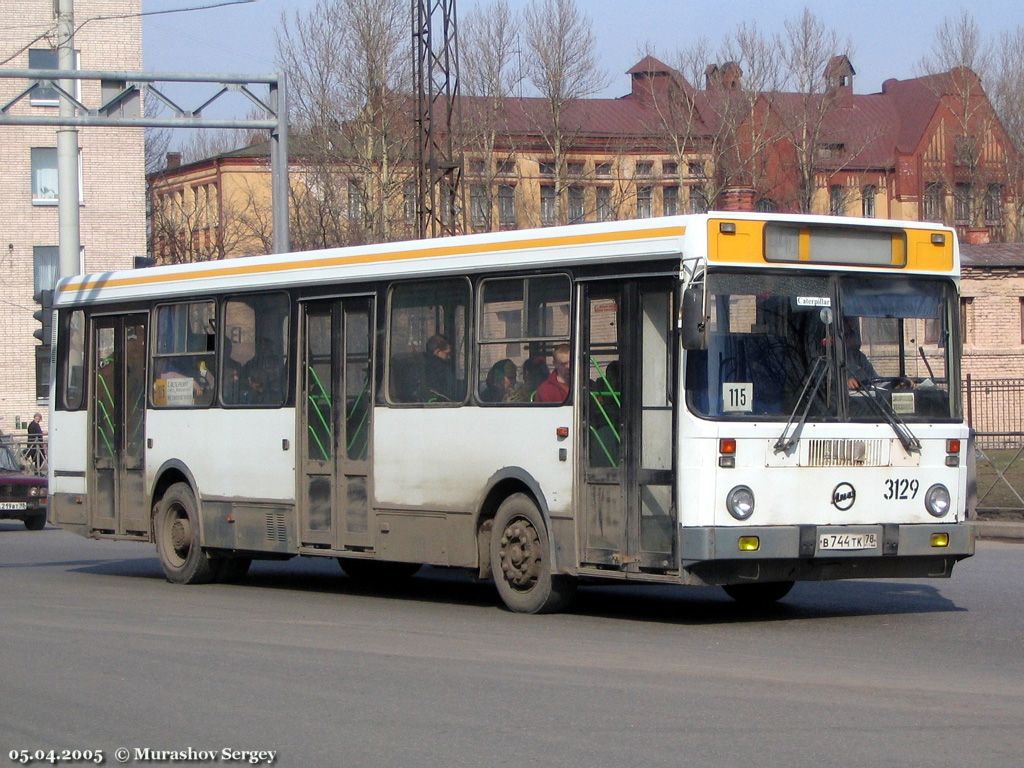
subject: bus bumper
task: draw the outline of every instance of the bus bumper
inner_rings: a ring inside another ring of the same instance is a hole
[[[976,533],[974,524],[965,522],[956,524],[870,525],[844,526],[680,527],[681,568],[709,584],[726,584],[740,581],[821,580],[852,578],[949,577],[955,563],[974,554]],[[835,534],[872,534],[876,536],[877,546],[868,549],[840,550],[821,548],[821,536]]]

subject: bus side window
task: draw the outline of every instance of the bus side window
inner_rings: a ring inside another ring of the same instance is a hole
[[[466,397],[469,284],[464,280],[446,280],[395,285],[391,292],[389,318],[388,398],[392,403],[441,404],[461,404]]]
[[[491,279],[482,281],[480,292],[477,337],[477,395],[480,402],[491,404],[537,404],[536,391],[549,374],[548,362],[554,349],[569,340],[570,282],[566,275]]]
[[[222,334],[221,402],[230,406],[244,405],[277,406],[283,405],[288,395],[287,363],[289,308],[289,297],[284,293],[233,298],[225,301]]]

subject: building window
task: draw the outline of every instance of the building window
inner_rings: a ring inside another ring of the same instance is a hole
[[[599,177],[610,177],[612,172],[612,166],[611,162],[595,163],[595,175]]]
[[[33,273],[34,277],[33,292],[37,293],[44,290],[53,290],[59,277],[59,246],[33,246]]]
[[[689,196],[690,206],[690,212],[695,214],[706,213],[709,207],[709,203],[707,197],[707,193],[702,185],[698,185],[690,188]]]
[[[539,162],[539,173],[543,176],[555,176],[555,166],[554,162],[547,161],[549,162]]]
[[[516,160],[508,159],[498,161],[497,166],[497,174],[507,176],[515,175],[516,171]]]
[[[636,164],[636,176],[650,176],[653,172],[653,161],[638,161]]]
[[[997,184],[988,185],[985,203],[985,221],[992,224],[999,224],[1002,220],[1002,185]]]
[[[416,208],[417,186],[415,181],[407,181],[403,186],[403,213],[405,223],[410,226],[414,225],[416,221]]]
[[[614,213],[611,198],[611,188],[606,186],[596,187],[596,210],[597,220],[601,222],[610,221],[614,220]]]
[[[33,147],[31,153],[32,199],[34,204],[56,204],[58,200],[58,184],[57,149],[48,147]]]
[[[540,190],[540,205],[541,221],[542,225],[553,225],[556,221],[556,210],[555,189],[553,185],[541,185]]]
[[[485,162],[482,160],[471,160],[469,163],[469,175],[480,177],[485,175]]]
[[[967,346],[973,342],[974,320],[974,297],[961,297],[960,302],[960,327],[961,339],[963,346]]]
[[[54,70],[59,68],[57,49],[29,49],[29,69],[45,69]],[[59,106],[59,94],[55,88],[41,86],[32,92],[29,102],[34,106]],[[80,80],[74,80],[72,92],[76,99],[80,99]],[[80,67],[80,51],[74,50],[74,67],[77,71]]]
[[[470,203],[472,223],[474,227],[478,227],[483,228],[489,226],[490,214],[485,185],[480,184],[472,184],[470,187]]]
[[[956,183],[954,190],[954,217],[956,222],[962,224],[967,224],[971,222],[971,186],[967,183]]]
[[[702,178],[705,176],[704,164],[700,161],[689,161],[687,165],[688,172],[691,177]]]
[[[569,223],[583,223],[585,219],[584,186],[574,185],[569,187],[568,193],[569,213]]]
[[[777,205],[771,198],[760,198],[755,205],[755,210],[764,213],[771,213],[777,211]]]
[[[498,195],[499,223],[502,228],[514,228],[516,224],[515,195],[515,187],[507,184],[498,186]]]
[[[842,185],[831,185],[829,189],[829,214],[835,216],[843,215],[844,210],[843,189]]]
[[[877,188],[873,185],[868,185],[863,188],[862,193],[862,216],[869,218],[873,218],[876,214],[875,207],[875,199]]]
[[[675,162],[666,161],[662,163],[662,174],[665,176],[678,176],[678,164],[679,163]]]
[[[679,186],[667,186],[663,188],[663,215],[668,216],[676,215],[679,211]]]
[[[637,188],[637,218],[649,218],[653,215],[652,210],[652,196],[653,188],[650,186],[642,186]]]
[[[584,164],[581,162],[569,162],[566,167],[568,178],[577,179],[583,178],[584,174]]]
[[[357,180],[349,180],[347,188],[348,198],[348,218],[351,223],[361,223],[363,218],[363,202],[361,186]]]
[[[941,183],[933,182],[926,185],[924,192],[922,210],[923,221],[942,222],[943,218],[942,213],[942,205],[943,189]]]

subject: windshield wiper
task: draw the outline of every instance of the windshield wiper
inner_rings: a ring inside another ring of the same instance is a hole
[[[782,433],[774,444],[773,449],[775,453],[788,453],[798,441],[803,426],[806,421],[811,405],[824,380],[827,369],[826,357],[822,355],[816,358],[805,380],[804,385]],[[794,425],[794,420],[803,405],[803,410],[791,434],[789,434],[790,427]]]
[[[877,397],[862,388],[863,398],[867,400],[875,410],[891,427],[907,453],[920,452],[921,446],[919,439],[914,435],[908,426],[884,398]]]

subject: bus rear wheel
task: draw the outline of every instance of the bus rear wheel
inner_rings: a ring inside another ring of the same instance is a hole
[[[168,581],[181,584],[209,583],[217,575],[214,562],[201,548],[198,506],[191,488],[186,483],[178,483],[171,486],[157,505],[154,528],[156,547],[162,568]]]
[[[490,549],[491,560],[495,583],[501,599],[511,611],[526,613],[556,612],[567,606],[575,592],[576,582],[571,576],[553,574],[548,535],[542,516],[533,501],[525,494],[514,494],[506,499],[498,509],[493,525]]]
[[[769,582],[725,585],[723,588],[726,594],[742,605],[754,607],[761,606],[767,606],[780,600],[786,596],[794,586],[794,581],[782,581],[780,582]]]

